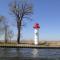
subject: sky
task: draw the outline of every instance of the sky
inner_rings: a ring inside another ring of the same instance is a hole
[[[29,21],[25,27],[23,27],[22,32],[22,37],[21,35],[22,39],[28,39],[26,40],[33,39],[34,39],[34,31],[33,27],[34,23],[38,22],[40,24],[39,35],[39,39],[42,40],[49,40],[47,41],[54,40],[52,41],[56,40],[60,40],[60,0],[30,0],[30,1],[33,5],[33,10],[32,21]],[[15,20],[13,16],[11,14],[10,16],[9,3],[13,1],[14,0],[0,0],[0,15],[2,15],[6,17],[6,18],[9,22],[7,23],[11,24],[15,22],[12,21]],[[16,39],[17,35],[16,36],[17,32],[16,27],[15,26],[11,26],[11,27],[13,30],[15,35],[14,35],[13,39]],[[2,36],[1,36],[2,38],[4,37]]]

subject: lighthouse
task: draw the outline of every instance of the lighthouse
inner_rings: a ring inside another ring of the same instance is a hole
[[[40,29],[39,23],[35,23],[33,27],[34,29],[34,44],[37,45],[38,45],[39,37],[39,27]]]

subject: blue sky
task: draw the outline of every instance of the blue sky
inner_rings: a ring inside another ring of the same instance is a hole
[[[33,8],[33,12],[32,19],[33,21],[30,22],[29,20],[29,23],[24,27],[23,28],[22,33],[23,39],[35,39],[33,38],[34,36],[34,32],[33,34],[34,31],[33,26],[35,22],[38,22],[39,23],[41,28],[40,27],[39,34],[40,38],[39,36],[40,40],[49,40],[47,41],[52,40],[60,40],[60,0],[30,0],[30,2],[32,2],[34,6]],[[12,23],[12,21],[15,19],[8,13],[10,13],[8,4],[13,0],[0,0],[0,15],[2,15],[6,17],[6,19],[10,21],[9,23],[13,24]],[[15,27],[10,27],[12,28],[15,34],[17,33],[17,31]],[[16,35],[14,37],[14,39],[16,39]],[[13,29],[13,28],[14,28],[15,29]]]

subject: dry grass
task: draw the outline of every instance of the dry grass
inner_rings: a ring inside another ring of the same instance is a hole
[[[40,41],[38,45],[38,46],[45,47],[43,46],[54,47],[60,47],[60,41]],[[10,46],[15,45],[13,46],[17,45],[17,44],[16,40],[15,42],[10,42],[4,43],[6,42],[0,42],[0,46],[7,45],[5,46],[9,46],[12,45]],[[34,41],[22,41],[19,43],[24,45],[25,44],[30,45],[34,45]]]

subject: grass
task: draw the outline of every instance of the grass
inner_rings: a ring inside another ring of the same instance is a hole
[[[18,46],[16,45],[25,46],[32,46],[30,47],[34,46],[34,43],[27,43],[21,42],[23,43],[18,44],[15,42],[10,42],[4,43],[6,42],[0,42],[0,46]],[[39,44],[38,46],[44,47],[45,45],[46,44],[41,45]]]
[[[15,46],[19,45],[24,46],[34,46],[34,43],[32,42],[28,43],[30,42],[22,42],[19,44],[16,43],[18,42],[10,42],[4,43],[6,42],[0,42],[0,46]],[[43,47],[60,47],[60,42],[58,40],[57,42],[53,41],[47,42],[49,41],[41,42],[43,41],[39,42],[38,46]]]

